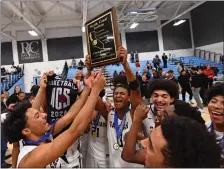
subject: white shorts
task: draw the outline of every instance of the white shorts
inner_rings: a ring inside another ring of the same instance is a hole
[[[86,161],[85,166],[87,168],[108,168],[109,166],[109,156],[104,159],[98,159],[94,157],[91,153],[88,153],[86,157]]]

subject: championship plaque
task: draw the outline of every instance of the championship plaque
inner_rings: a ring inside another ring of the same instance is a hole
[[[85,23],[86,34],[88,53],[90,55],[91,63],[91,67],[96,67],[115,63],[119,62],[119,59],[116,53],[117,50],[120,45],[120,36],[119,36],[117,20],[116,10],[114,7],[102,13],[94,18]]]

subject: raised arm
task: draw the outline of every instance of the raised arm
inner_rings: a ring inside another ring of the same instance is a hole
[[[87,100],[84,106],[78,114],[71,125],[69,129],[65,131],[57,137],[50,143],[46,144],[42,144],[36,148],[28,154],[23,158],[19,165],[19,167],[24,168],[43,168],[54,161],[62,155],[68,148],[70,146],[81,136],[87,127],[89,123],[96,115],[97,114],[93,114],[96,104],[97,100],[95,98],[99,95],[100,91],[104,88],[105,84],[105,80],[102,74],[101,70],[96,77],[92,81],[92,89],[90,95]]]
[[[146,107],[148,106],[143,105],[139,105],[135,110],[133,122],[131,128],[126,137],[125,145],[124,146],[121,157],[122,157],[122,159],[128,162],[140,164],[144,164],[145,162],[145,153],[143,149],[137,150],[136,149],[136,145],[138,136],[138,132],[141,130],[142,122],[147,116],[147,114],[149,110],[150,109]]]
[[[102,99],[98,96],[96,99],[97,99],[97,103],[95,109],[97,111],[103,116],[106,121],[108,116],[109,111],[107,111],[107,109],[105,105],[105,104]],[[88,77],[91,76],[92,67],[91,66],[90,56],[88,55],[87,55],[85,60],[85,64],[87,68],[87,72],[86,76]]]
[[[32,108],[39,110],[40,110],[40,108],[43,104],[44,100],[46,103],[46,93],[47,77],[48,73],[44,73],[41,78],[40,81],[40,87],[36,96],[33,103],[32,104]]]
[[[87,72],[86,76],[87,78],[92,75],[91,74],[91,73],[93,69],[92,70],[91,64],[90,57],[88,54],[85,59],[85,65],[87,69]]]
[[[127,61],[127,50],[125,48],[121,47],[119,47],[117,54],[121,60],[121,64],[122,64],[126,74],[128,82],[129,82],[129,86],[131,90],[131,96],[130,94],[131,102],[131,111],[133,115],[134,111],[138,104],[140,104],[142,102],[141,93],[139,85],[139,83],[136,78],[136,77],[130,67],[130,66]]]

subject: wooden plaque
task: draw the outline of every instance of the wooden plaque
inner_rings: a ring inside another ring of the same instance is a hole
[[[87,43],[88,53],[90,55],[91,63],[91,68],[96,67],[103,66],[120,62],[119,58],[117,56],[116,52],[119,46],[121,46],[117,20],[116,10],[114,7],[100,14],[94,18],[86,22],[85,25]]]

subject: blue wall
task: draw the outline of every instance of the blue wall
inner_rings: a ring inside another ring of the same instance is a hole
[[[10,95],[14,92],[15,85],[16,87],[17,85],[21,87],[22,91],[25,91],[24,80],[24,76],[19,80],[12,86],[8,92],[9,92],[9,96]]]

